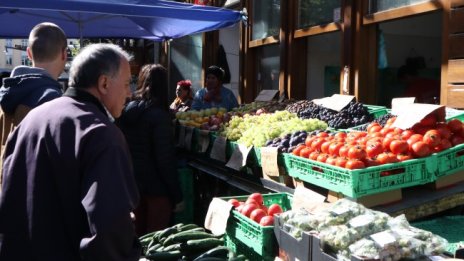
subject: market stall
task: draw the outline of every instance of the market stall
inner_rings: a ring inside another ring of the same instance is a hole
[[[366,220],[393,220],[402,218],[402,227],[415,231],[413,221],[438,216],[446,210],[459,216],[464,200],[464,189],[462,172],[462,112],[436,105],[412,104],[395,106],[392,110],[379,106],[361,104],[345,97],[334,97],[317,101],[288,101],[284,103],[268,102],[247,104],[232,112],[202,111],[178,114],[177,141],[196,177],[201,190],[210,190],[209,195],[198,199],[204,206],[197,209],[200,219],[210,216],[212,202],[219,197],[226,201],[234,199],[245,204],[249,195],[258,192],[263,193],[263,209],[277,202],[287,215],[297,215],[302,201],[315,205],[314,200],[319,197],[318,205],[336,207],[352,211],[355,206],[369,210],[364,225],[372,228]],[[382,229],[364,232],[369,237],[355,236],[352,241],[341,239],[343,246],[328,242],[321,235],[344,235],[341,231],[351,227],[345,222],[360,215],[356,214],[336,225],[343,230],[331,230],[314,234],[315,226],[309,226],[310,234],[297,237],[284,221],[288,216],[275,216],[274,228],[259,227],[259,218],[236,205],[225,222],[225,245],[252,260],[273,260],[277,256],[287,260],[349,260],[390,260],[409,257],[417,260],[435,255],[444,257],[459,254],[459,242],[448,242],[441,244],[438,251],[430,249],[423,232],[409,240],[394,235],[400,232],[391,232],[392,228],[381,225]],[[298,206],[294,207],[295,195],[302,189],[314,193],[298,199]],[[382,244],[376,241],[376,232],[382,237],[396,238],[388,243]],[[309,216],[319,216],[322,210],[309,209]],[[347,144],[351,145],[343,156],[339,152]],[[432,236],[431,242],[446,242]],[[420,135],[420,140],[412,140],[413,135]],[[201,189],[201,178],[207,178]],[[410,250],[420,248],[419,253]],[[218,185],[218,190],[210,191]],[[371,256],[365,253],[372,250]]]

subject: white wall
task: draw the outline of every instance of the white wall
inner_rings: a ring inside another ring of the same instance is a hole
[[[239,55],[240,37],[239,24],[235,24],[233,27],[225,28],[220,30],[219,37],[219,44],[223,46],[226,53],[228,63],[231,75],[231,81],[229,84],[225,84],[225,88],[226,87],[232,90],[239,100],[239,93],[238,89],[239,79]]]

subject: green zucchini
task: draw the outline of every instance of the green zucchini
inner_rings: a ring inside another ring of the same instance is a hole
[[[179,243],[175,244],[174,244],[164,247],[163,250],[164,252],[168,252],[176,250],[180,250],[181,248],[181,244]]]
[[[179,232],[181,232],[196,228],[200,227],[199,226],[195,224],[186,224],[180,227],[179,228]]]
[[[160,240],[162,238],[166,238],[173,234],[178,233],[179,231],[177,227],[171,227],[167,229],[162,232],[159,236]]]
[[[228,259],[226,258],[210,257],[203,257],[205,258],[195,259],[197,261],[228,261]]]
[[[220,239],[214,238],[206,238],[202,239],[198,239],[188,240],[185,245],[184,248],[189,251],[194,251],[211,249],[224,244],[224,241]]]

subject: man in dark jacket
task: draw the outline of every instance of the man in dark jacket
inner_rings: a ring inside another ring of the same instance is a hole
[[[119,117],[126,101],[130,96],[130,76],[129,55],[117,46],[109,44],[95,44],[87,47],[74,59],[70,72],[70,87],[63,96],[40,106],[31,111],[9,137],[5,148],[3,193],[0,197],[0,260],[80,260],[138,260],[141,250],[140,244],[136,236],[130,214],[137,204],[139,196],[134,179],[128,148],[123,135],[110,119]]]
[[[51,23],[42,23],[35,26],[31,31],[28,42],[27,53],[32,62],[32,67],[26,66],[17,66],[12,72],[10,78],[3,79],[3,85],[0,89],[0,132],[1,154],[3,154],[3,148],[9,135],[30,110],[41,104],[61,96],[62,92],[61,86],[57,81],[59,75],[63,72],[67,59],[67,41],[66,36],[60,27]]]

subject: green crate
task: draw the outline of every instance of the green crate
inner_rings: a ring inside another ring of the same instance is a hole
[[[179,168],[177,171],[179,175],[179,182],[181,190],[183,194],[183,198],[185,206],[184,211],[177,213],[175,213],[174,218],[174,224],[183,223],[187,224],[189,223],[193,223],[194,219],[194,202],[193,179],[193,171],[189,168]]]
[[[259,147],[254,147],[253,150],[253,157],[257,165],[257,166],[261,167],[262,166],[261,159],[261,151]],[[277,159],[279,167],[280,166],[285,166],[285,163],[284,158],[282,153],[279,153]]]
[[[460,144],[448,149],[441,152],[436,153],[432,156],[436,162],[437,167],[437,171],[435,173],[437,178],[445,176],[456,173],[456,172],[464,169],[464,144]]]
[[[273,260],[277,253],[278,248],[274,232],[274,226],[261,226],[247,217],[237,211],[233,210],[227,224],[226,235],[234,242],[239,242],[245,246],[247,250],[242,254],[249,256],[251,252],[253,255],[257,255],[264,258],[271,257],[273,258],[268,260]],[[292,198],[291,194],[285,193],[273,193],[269,194],[263,194],[264,203],[267,207],[275,203],[279,204],[285,212],[291,208],[291,202]],[[249,196],[237,196],[235,197],[226,197],[220,198],[227,201],[232,198],[234,198],[240,201],[245,201]],[[261,260],[259,259],[249,259],[252,260]]]
[[[462,121],[464,121],[464,111],[462,110],[458,110],[447,108],[446,107],[445,114],[446,112],[445,117],[446,121],[448,121],[452,119],[458,119]]]
[[[457,249],[464,247],[464,235],[462,229],[464,226],[464,216],[444,216],[436,219],[418,222],[412,223],[411,225],[418,228],[429,231],[446,239],[449,243],[446,251],[451,254],[454,255]]]
[[[362,169],[351,170],[315,161],[286,153],[285,156],[286,165],[289,175],[313,184],[345,195],[352,198],[358,198],[362,196],[423,184],[433,181],[435,172],[437,167],[435,161],[424,158],[370,167]]]
[[[249,260],[256,260],[271,261],[275,260],[275,258],[277,254],[275,253],[271,254],[265,253],[268,255],[262,256],[257,253],[249,246],[240,241],[235,238],[230,238],[227,234],[224,236],[225,242],[225,246],[229,248],[237,254],[235,255],[243,255]]]

